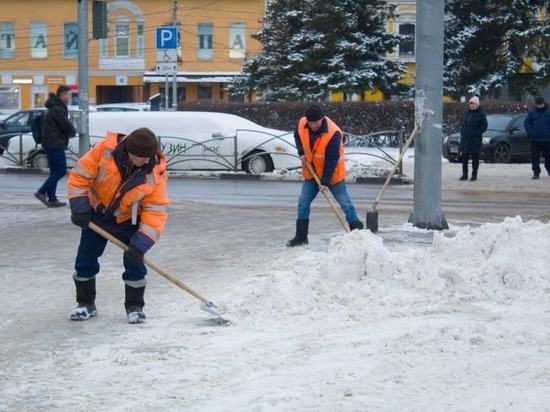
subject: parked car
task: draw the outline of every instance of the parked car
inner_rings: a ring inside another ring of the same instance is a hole
[[[100,112],[105,111],[114,111],[118,112],[123,111],[150,111],[150,105],[147,103],[112,103],[108,104],[95,105],[95,110]]]
[[[104,137],[108,131],[118,132],[126,134],[139,127],[149,127],[159,137],[160,149],[167,156],[168,170],[215,170],[244,171],[251,174],[258,174],[283,169],[293,169],[301,167],[301,163],[297,155],[292,132],[266,128],[241,117],[229,114],[212,112],[98,112],[89,112],[89,130],[91,146]],[[28,166],[35,167],[47,167],[47,162],[41,149],[36,147],[30,134],[25,134],[22,141],[24,157]],[[74,165],[79,145],[78,139],[70,139],[68,151],[68,167]],[[10,156],[18,157],[17,151],[10,152]]]
[[[230,114],[214,112],[192,112],[188,111],[160,112],[99,112],[89,113],[90,137],[102,137],[109,131],[128,133],[137,128],[145,126],[154,131],[160,139],[160,148],[167,158],[169,170],[241,170],[251,174],[258,174],[275,170],[298,168],[302,166],[296,151],[292,132],[266,128],[244,118]]]
[[[488,127],[482,138],[482,150],[480,154],[480,160],[496,163],[509,163],[513,161],[520,162],[530,162],[530,143],[526,132],[524,128],[525,113],[520,114],[516,113],[487,114]],[[460,141],[460,133],[455,133],[448,136],[443,139],[443,157],[452,162],[458,162],[458,149]]]
[[[31,133],[31,121],[38,112],[46,110],[43,108],[36,108],[34,109],[27,109],[19,111],[11,115],[0,121],[0,155],[3,155],[4,150],[8,150],[12,138],[21,134],[22,133]]]

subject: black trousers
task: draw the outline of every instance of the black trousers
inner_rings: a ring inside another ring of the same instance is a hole
[[[535,175],[539,175],[541,171],[540,164],[540,160],[541,152],[545,160],[544,164],[546,171],[550,174],[550,141],[545,142],[541,142],[531,141],[531,150],[532,170]]]
[[[470,157],[472,161],[472,176],[477,176],[477,174],[479,167],[479,160],[480,154],[478,153],[463,153],[461,154],[462,166],[462,171],[463,175],[468,176],[468,164]]]

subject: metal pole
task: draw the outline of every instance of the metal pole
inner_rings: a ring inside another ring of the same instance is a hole
[[[177,70],[172,77],[172,110],[177,110]],[[177,16],[177,0],[173,0],[173,22],[172,20],[173,27],[178,27]],[[176,63],[176,68],[177,66],[177,61]]]
[[[444,216],[441,211],[441,182],[442,178],[441,161],[443,94],[444,5],[444,1],[438,0],[417,0],[416,49],[416,69],[415,124],[421,127],[419,135],[415,143],[414,184],[414,209],[408,220],[416,227],[437,230],[448,229],[448,225]]]
[[[89,127],[88,115],[89,107],[89,100],[88,53],[88,0],[78,0],[78,75],[79,97],[79,108],[82,112],[81,115],[82,129],[79,134],[79,155],[82,156],[88,151],[90,146]]]
[[[165,110],[167,111],[169,108],[169,76],[170,75],[166,74],[165,79]]]

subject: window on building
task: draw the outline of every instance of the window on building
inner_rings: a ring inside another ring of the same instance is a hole
[[[0,58],[5,59],[11,59],[15,57],[15,39],[14,22],[4,22],[0,21]]]
[[[198,99],[212,99],[212,86],[210,85],[199,85],[198,88]]]
[[[43,59],[48,57],[47,38],[47,26],[45,22],[31,22],[30,27],[30,42],[31,58]]]
[[[198,23],[197,46],[197,58],[204,60],[208,59],[209,60],[213,59],[213,23]]]
[[[142,24],[138,24],[137,27],[137,51],[136,56],[139,57],[144,57],[144,48],[145,50],[144,41],[144,25]]]
[[[244,59],[246,54],[246,27],[245,23],[230,23],[229,30],[229,57],[236,59]]]
[[[415,52],[415,24],[401,24],[399,27],[399,33],[402,38],[401,43],[399,47],[399,56],[414,56]]]
[[[63,28],[63,57],[65,58],[78,59],[78,23],[64,23]]]
[[[20,97],[20,86],[0,86],[0,110],[18,110],[20,107],[19,101]]]
[[[126,21],[123,22],[119,21],[115,23],[115,57],[130,57],[130,36],[129,23]]]

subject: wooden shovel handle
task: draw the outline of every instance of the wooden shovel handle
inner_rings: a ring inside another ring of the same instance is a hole
[[[339,220],[346,233],[351,232],[347,223],[341,215],[337,209],[333,201],[330,197],[326,191],[322,191],[323,195],[324,195],[333,211]],[[309,170],[313,176],[317,184],[321,186],[320,180],[313,168],[311,164],[304,158],[304,162]]]
[[[170,274],[165,270],[154,263],[150,261],[146,258],[144,258],[144,263],[149,267],[171,282],[203,302],[203,303],[210,304],[214,307],[218,307],[211,303],[208,299],[198,293]],[[125,251],[128,249],[128,246],[112,235],[97,225],[90,221],[89,226],[90,230],[91,229],[119,247]]]
[[[388,175],[385,182],[376,199],[372,207],[372,210],[375,210],[383,194],[388,186],[390,181],[402,160],[404,156],[407,149],[408,149],[412,142],[419,129],[419,125],[415,125],[415,126],[411,134],[407,140],[398,158],[391,171]]]

